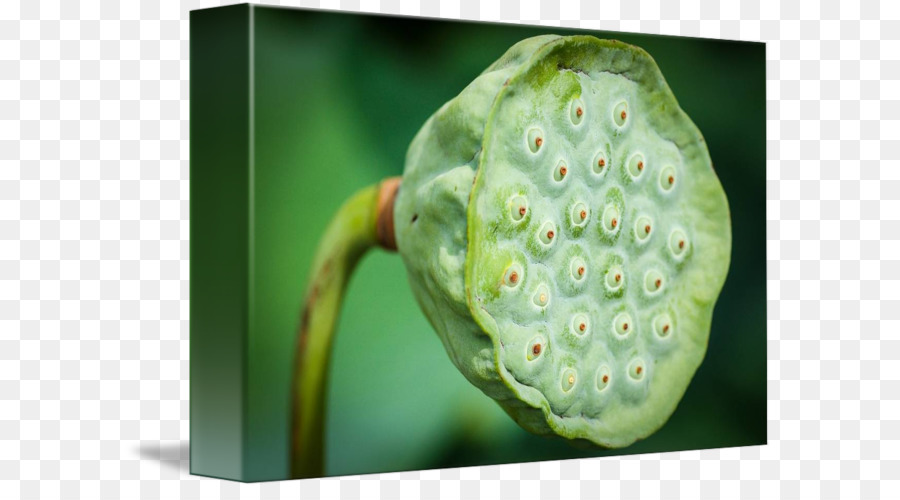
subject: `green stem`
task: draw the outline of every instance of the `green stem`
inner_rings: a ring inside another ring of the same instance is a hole
[[[380,243],[377,231],[378,217],[384,206],[384,186],[387,182],[362,189],[345,202],[329,224],[315,254],[298,333],[293,392],[293,417],[291,470],[294,478],[322,477],[324,473],[324,422],[328,372],[334,330],[348,280],[358,262],[367,250]]]

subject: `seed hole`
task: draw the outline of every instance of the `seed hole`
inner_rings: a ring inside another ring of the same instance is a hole
[[[528,345],[526,352],[526,356],[527,360],[532,361],[536,359],[542,355],[547,349],[546,343],[546,339],[542,336],[538,336],[533,338]]]
[[[573,332],[577,335],[581,335],[585,334],[587,330],[589,325],[589,321],[587,316],[581,313],[574,315],[571,321],[571,327]]]
[[[639,242],[643,242],[650,238],[652,226],[652,222],[650,218],[646,216],[641,216],[636,220],[634,229],[636,238]]]
[[[627,335],[631,326],[632,320],[629,314],[624,312],[617,315],[614,320],[614,326],[613,324],[614,331],[619,337],[623,337]]]
[[[653,321],[653,329],[657,336],[662,338],[667,337],[671,329],[671,317],[667,314],[663,313],[655,317]]]
[[[633,379],[637,381],[642,379],[645,371],[644,369],[645,363],[640,357],[631,361],[629,365],[628,370],[629,376]]]
[[[661,290],[663,286],[663,278],[660,272],[650,269],[645,275],[645,290],[647,294],[654,294]]]
[[[584,104],[581,99],[576,98],[572,102],[570,106],[570,119],[573,124],[576,125],[580,124],[582,122],[584,113]]]
[[[641,174],[644,169],[645,165],[645,159],[641,153],[636,153],[629,159],[627,169],[632,178],[637,179]]]
[[[564,371],[562,377],[561,383],[561,387],[564,392],[568,392],[574,387],[576,380],[576,373],[573,369],[569,368]]]
[[[503,280],[505,285],[511,288],[515,287],[520,283],[522,275],[522,270],[520,264],[511,264],[507,269],[504,275],[504,279]]]
[[[592,169],[595,175],[599,175],[603,173],[607,164],[606,156],[603,150],[601,150],[595,155],[592,166]]]
[[[667,191],[671,190],[673,188],[675,181],[675,171],[674,167],[670,166],[665,166],[660,173],[659,183],[662,190]]]
[[[528,131],[527,137],[527,141],[529,149],[532,153],[537,153],[540,149],[544,143],[543,131],[538,128],[533,128]]]
[[[668,244],[670,252],[674,258],[681,259],[687,250],[688,240],[684,232],[679,229],[675,229],[670,234]]]
[[[627,108],[627,104],[625,101],[621,101],[614,107],[613,114],[613,119],[617,126],[622,127],[625,123],[628,116]]]
[[[559,182],[563,180],[566,176],[568,172],[567,166],[566,166],[565,162],[561,160],[557,165],[554,171],[553,176],[555,181]]]
[[[607,272],[605,281],[608,289],[613,292],[618,290],[622,287],[623,283],[623,272],[620,266],[612,266]]]
[[[608,365],[604,364],[598,368],[596,382],[598,391],[604,391],[608,386],[611,380],[610,375],[610,370]]]
[[[570,215],[571,221],[573,225],[579,227],[583,226],[586,222],[588,215],[588,210],[585,204],[581,203],[576,203],[573,207]]]
[[[554,239],[556,235],[555,226],[550,222],[545,222],[541,228],[539,234],[539,238],[543,244],[547,245],[551,244]]]
[[[544,307],[548,304],[549,300],[549,290],[546,285],[541,284],[537,289],[534,294],[533,299],[534,304],[540,307]]]
[[[570,270],[573,280],[580,281],[585,276],[586,272],[586,265],[583,259],[579,257],[575,257],[571,262],[570,266]]]
[[[604,210],[602,218],[603,226],[607,233],[612,233],[616,232],[619,224],[618,217],[619,219],[619,212],[615,205],[609,204]]]
[[[527,201],[524,197],[520,196],[514,196],[509,203],[509,213],[511,218],[515,223],[524,219],[527,213]]]

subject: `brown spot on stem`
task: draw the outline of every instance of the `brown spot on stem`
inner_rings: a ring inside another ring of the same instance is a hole
[[[585,268],[582,266],[577,269],[577,272],[579,276],[583,276],[585,272]]]
[[[622,329],[624,330],[622,331],[627,331],[629,326],[628,323],[623,323]]]
[[[587,214],[585,209],[580,212],[580,217],[582,220],[586,219]]]
[[[669,325],[667,324],[663,326],[662,331],[664,334],[668,332],[669,328]]]
[[[649,234],[651,230],[651,226],[650,225],[646,225],[644,229],[645,229],[645,233]]]
[[[639,376],[642,372],[642,366],[638,366],[636,369],[636,372]]]
[[[509,279],[510,283],[514,284],[517,283],[518,279],[518,275],[517,272],[513,271],[509,276]]]
[[[639,161],[637,165],[637,169],[640,171],[642,171],[644,165],[642,161]]]
[[[583,332],[586,330],[586,324],[584,323],[580,323],[579,326],[579,330]]]
[[[669,176],[668,178],[668,182],[671,186],[674,182],[674,178],[673,176]]]
[[[535,144],[538,148],[542,146],[543,140],[541,137],[537,137],[535,140]]]
[[[685,244],[684,240],[680,240],[678,245],[680,249],[683,249]]]
[[[605,159],[601,158],[598,161],[598,165],[601,169],[602,168],[605,166]]]
[[[555,234],[553,230],[551,230],[546,233],[548,239],[552,240],[554,238]]]
[[[561,166],[559,170],[560,176],[564,177],[567,173],[567,169],[565,166]]]
[[[411,219],[411,223],[415,223],[416,222],[418,218],[418,214],[414,214]]]
[[[522,206],[519,209],[519,214],[523,216],[524,216],[527,210],[526,207]]]
[[[542,349],[541,344],[538,343],[533,345],[532,350],[533,355],[536,356],[540,354]]]
[[[577,107],[576,110],[576,116],[580,117],[583,115],[583,111],[581,107]]]
[[[624,110],[622,110],[620,115],[622,120],[625,120],[627,115],[626,111]]]
[[[602,382],[604,383],[608,383],[609,378],[608,375],[604,375],[602,378]]]
[[[655,286],[657,289],[660,288],[661,284],[661,279],[657,279],[655,282]]]
[[[620,274],[616,274],[615,277],[615,281],[618,282],[621,280],[621,276]]]
[[[612,228],[615,228],[617,225],[617,219],[613,218],[615,219],[612,219],[611,224]]]

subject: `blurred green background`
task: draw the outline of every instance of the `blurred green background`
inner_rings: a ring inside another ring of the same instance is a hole
[[[357,189],[401,173],[408,144],[426,119],[518,40],[541,34],[591,34],[639,45],[655,58],[679,102],[705,136],[717,172],[728,195],[733,219],[733,255],[729,277],[716,307],[707,356],[671,420],[659,432],[623,450],[579,449],[564,441],[538,437],[523,431],[490,399],[469,384],[453,366],[411,294],[400,257],[377,249],[364,258],[352,279],[336,335],[328,392],[326,474],[336,475],[751,445],[766,443],[766,344],[764,175],[765,155],[765,49],[763,44],[543,28],[356,15],[280,8],[254,7],[255,171],[254,314],[248,346],[248,407],[245,442],[248,479],[280,479],[288,476],[291,380],[296,330],[311,258],[317,242],[333,212]]]

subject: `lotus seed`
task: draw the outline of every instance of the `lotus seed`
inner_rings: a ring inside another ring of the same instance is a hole
[[[568,171],[564,161],[561,160],[558,165],[554,172],[554,179],[558,182],[562,181],[565,178]]]
[[[632,379],[636,380],[640,380],[643,378],[644,370],[644,361],[640,358],[635,358],[629,365],[628,369],[629,375]]]
[[[570,114],[570,118],[573,124],[576,125],[580,124],[582,122],[584,113],[584,102],[580,99],[576,99],[572,101]]]
[[[637,179],[641,174],[644,169],[644,159],[643,154],[637,153],[630,158],[628,162],[628,171],[632,178]]]
[[[683,255],[687,247],[687,238],[684,232],[679,229],[675,229],[670,233],[669,242],[669,250],[676,259],[680,259]]]
[[[577,257],[572,260],[570,267],[571,275],[576,281],[580,281],[585,275],[586,271],[585,263],[583,259]]]
[[[595,157],[592,168],[594,173],[599,175],[599,174],[603,173],[605,167],[607,162],[604,152],[600,150]]]
[[[649,270],[645,275],[645,291],[649,294],[654,294],[659,291],[662,287],[663,283],[662,276],[658,271],[654,270]]]
[[[549,300],[549,290],[547,286],[542,284],[538,288],[534,294],[533,301],[537,306],[542,307],[546,306]]]
[[[660,174],[659,183],[661,188],[665,191],[669,191],[674,186],[675,178],[675,168],[671,166],[667,166],[661,170]]]
[[[541,228],[539,233],[539,237],[542,243],[546,245],[551,244],[556,234],[554,225],[550,222],[545,222]]]
[[[588,210],[586,206],[582,203],[576,203],[572,210],[571,216],[572,224],[579,227],[583,226],[586,222],[588,215]]]
[[[614,233],[617,229],[618,223],[619,212],[615,205],[609,204],[605,209],[603,213],[603,225],[605,230],[610,233]]]
[[[650,238],[651,232],[651,221],[649,217],[644,216],[640,216],[636,221],[634,231],[635,231],[635,235],[639,242],[643,242]]]
[[[539,336],[532,339],[526,352],[526,356],[527,360],[532,361],[540,356],[545,350],[545,344],[546,342],[543,336]]]
[[[616,124],[620,127],[624,126],[627,116],[627,104],[624,100],[615,106],[613,114],[613,118]]]
[[[613,266],[607,271],[606,278],[606,285],[609,290],[614,292],[618,290],[622,287],[624,282],[623,277],[623,269],[619,266]]]
[[[604,364],[599,367],[597,374],[597,388],[600,392],[604,390],[609,386],[610,380],[610,370],[608,366]]]
[[[629,331],[630,325],[632,321],[629,314],[624,312],[617,315],[614,320],[614,331],[619,337],[623,337],[627,335]]]
[[[563,372],[562,382],[561,386],[562,386],[563,391],[568,392],[574,387],[576,379],[576,375],[574,369],[569,368]]]
[[[653,326],[655,334],[660,337],[667,337],[671,328],[671,319],[668,314],[660,314],[654,319]]]
[[[510,201],[510,216],[513,221],[517,222],[522,220],[525,216],[527,212],[527,202],[525,198],[521,196],[514,196]]]
[[[572,320],[572,331],[577,335],[582,335],[586,333],[588,326],[588,318],[583,314],[576,314]]]
[[[537,153],[542,146],[544,141],[543,136],[543,132],[537,128],[533,128],[529,130],[527,137],[528,146],[532,153]]]
[[[504,276],[504,284],[509,287],[516,287],[521,280],[522,271],[520,266],[518,264],[514,264],[509,266]]]

